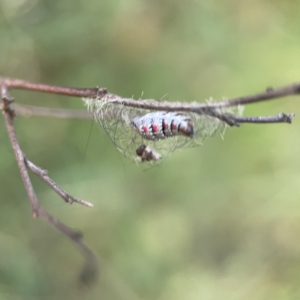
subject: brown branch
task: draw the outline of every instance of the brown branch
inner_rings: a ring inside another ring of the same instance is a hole
[[[26,116],[38,116],[55,118],[72,119],[76,119],[87,120],[92,119],[94,114],[85,110],[71,109],[58,109],[42,107],[27,105],[20,105],[13,103],[12,106],[17,115]],[[215,110],[213,116],[218,118],[223,121],[232,126],[239,126],[240,123],[268,124],[277,123],[291,123],[293,118],[295,117],[295,114],[287,114],[281,113],[277,115],[273,116],[261,116],[257,117],[245,116],[237,116],[232,114],[220,113],[218,114]],[[107,115],[106,118],[115,118],[120,117],[117,115]]]
[[[41,92],[58,94],[79,97],[95,98],[104,96],[113,101],[122,105],[147,109],[160,110],[168,110],[172,109],[177,110],[181,109],[185,110],[194,109],[200,109],[209,107],[216,108],[250,104],[282,97],[296,95],[300,93],[300,82],[290,85],[275,89],[276,88],[269,88],[264,92],[252,95],[234,98],[223,101],[208,103],[189,104],[185,103],[171,103],[171,105],[167,105],[168,102],[162,102],[156,106],[149,104],[154,99],[146,100],[135,100],[128,98],[123,98],[114,94],[108,93],[106,88],[79,88],[65,87],[34,83],[23,80],[17,79],[0,77],[0,85],[5,86],[9,89],[22,89]]]
[[[231,114],[226,113],[218,115],[218,118],[226,123],[231,126],[239,126],[240,123],[246,123],[263,124],[282,123],[286,123],[291,124],[293,119],[295,116],[294,112],[289,114],[279,113],[278,115],[272,116],[254,116],[256,117],[250,116],[239,116]]]
[[[32,216],[35,218],[40,217],[52,225],[67,237],[75,244],[85,257],[85,265],[81,274],[81,280],[85,283],[89,283],[95,279],[98,271],[97,264],[97,260],[94,254],[82,241],[82,235],[66,226],[66,225],[58,221],[41,207],[39,203],[27,171],[27,167],[29,168],[38,175],[53,189],[65,200],[70,203],[74,201],[88,206],[92,205],[86,201],[74,198],[67,194],[61,189],[47,176],[45,171],[37,167],[26,159],[19,145],[13,122],[14,116],[14,112],[9,105],[12,103],[13,99],[8,97],[8,92],[6,86],[1,86],[2,102],[2,109],[8,134],[13,148],[20,171],[23,182],[29,198],[32,210]]]
[[[248,123],[263,124],[282,123],[292,123],[292,121],[295,116],[295,114],[293,113],[289,114],[279,113],[278,115],[272,116],[260,116],[256,117],[238,116],[234,116],[236,122],[241,123]]]
[[[85,263],[80,273],[80,281],[85,284],[90,284],[94,282],[97,277],[98,273],[98,264],[97,259],[95,255],[91,249],[82,241],[82,233],[78,232],[71,229],[64,224],[60,222],[53,217],[46,211],[41,207],[39,207],[39,216],[48,222],[61,232],[73,242],[77,247],[85,258]]]
[[[54,118],[71,119],[89,120],[93,118],[94,114],[85,110],[71,109],[57,109],[42,107],[27,105],[20,105],[13,103],[12,107],[18,116],[38,116]],[[225,122],[231,126],[239,126],[240,123],[268,124],[277,123],[291,123],[293,118],[295,117],[295,113],[287,114],[281,113],[277,115],[273,116],[261,116],[257,117],[245,116],[239,116],[231,114],[222,113],[218,113],[215,111],[212,115]],[[117,115],[107,115],[106,118],[115,118],[120,117]]]
[[[39,84],[19,79],[5,78],[0,77],[0,85],[5,86],[9,89],[22,89],[41,92],[57,94],[70,96],[81,97],[89,97],[93,98],[100,94],[102,90],[106,93],[106,89],[96,88],[80,88],[62,87],[43,84]]]
[[[91,119],[93,118],[93,114],[85,110],[69,109],[61,109],[42,107],[35,106],[29,105],[23,105],[25,104],[20,105],[13,103],[12,107],[15,111],[18,116],[37,116],[54,118],[58,118],[69,119],[67,118],[75,119],[79,119],[86,120]]]
[[[18,165],[20,170],[21,176],[31,203],[33,218],[38,217],[39,204],[29,177],[26,166],[24,161],[24,157],[19,145],[14,127],[13,122],[13,118],[14,114],[9,105],[12,101],[12,99],[9,99],[7,90],[5,86],[1,86],[2,99],[3,107],[3,113],[8,134],[15,154]]]
[[[265,92],[260,93],[252,95],[240,97],[229,99],[225,101],[218,102],[216,107],[225,107],[241,105],[252,104],[268,100],[271,100],[284,97],[296,95],[300,94],[300,82],[296,83],[276,89],[271,87],[267,88]]]
[[[39,177],[45,182],[46,182],[48,186],[56,192],[61,198],[65,200],[65,202],[72,204],[74,202],[84,205],[84,206],[93,207],[93,204],[84,200],[76,198],[68,194],[55,183],[52,179],[47,176],[47,171],[40,168],[31,162],[26,158],[24,157],[25,164],[28,169],[29,169]]]
[[[219,109],[233,106],[249,104],[269,100],[286,96],[296,95],[300,93],[300,83],[296,83],[292,85],[276,89],[268,88],[265,92],[249,96],[230,99],[223,101],[207,103],[203,103],[165,102],[159,102],[152,99],[138,100],[134,100],[130,98],[126,98],[110,93],[108,93],[106,88],[78,88],[64,87],[41,84],[33,83],[26,81],[17,79],[3,78],[0,77],[0,85],[3,85],[11,89],[22,89],[50,93],[72,96],[90,98],[97,98],[98,101],[102,101],[101,100],[119,105],[143,109],[154,110],[174,111],[181,112],[191,112],[208,115],[219,119],[231,126],[239,126],[240,122],[247,123],[247,118],[241,117],[237,118],[233,115],[224,115]],[[290,114],[290,118],[287,119],[288,124],[292,118],[292,114]],[[255,118],[251,118],[251,123],[255,123]],[[268,123],[268,119],[265,119],[263,123]],[[284,122],[280,117],[278,122]],[[277,118],[272,117],[274,121]]]

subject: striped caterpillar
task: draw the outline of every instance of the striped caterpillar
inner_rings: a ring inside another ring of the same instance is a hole
[[[194,134],[194,129],[192,121],[190,118],[182,114],[175,112],[169,112],[160,111],[149,113],[143,116],[138,116],[134,117],[131,123],[131,127],[136,131],[144,138],[148,140],[156,140],[165,139],[173,136],[182,135],[188,137],[193,138]]]

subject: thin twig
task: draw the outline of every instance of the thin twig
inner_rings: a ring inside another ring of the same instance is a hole
[[[276,89],[271,87],[268,87],[265,92],[260,93],[252,95],[240,97],[229,99],[225,101],[218,102],[216,107],[225,107],[241,105],[252,104],[263,101],[276,99],[278,98],[300,94],[300,82],[298,82],[291,85],[289,85],[279,88]]]
[[[235,116],[235,121],[239,123],[246,123],[263,124],[282,123],[292,123],[292,121],[295,116],[295,114],[294,113],[290,114],[279,113],[278,115],[272,116],[261,116],[255,117],[239,116]]]
[[[80,199],[74,197],[68,194],[62,189],[47,175],[48,173],[47,171],[40,168],[34,164],[26,158],[24,158],[26,166],[29,169],[39,177],[50,186],[50,188],[54,190],[61,198],[65,200],[65,202],[72,204],[74,202],[84,205],[84,206],[93,207],[93,204],[87,201]]]
[[[5,86],[1,86],[2,99],[3,105],[3,113],[8,134],[15,154],[18,165],[20,170],[21,176],[31,203],[32,210],[32,214],[34,218],[38,217],[39,206],[37,198],[30,180],[24,160],[24,157],[19,145],[14,127],[13,122],[13,114],[9,106],[8,97],[8,92]]]
[[[148,104],[145,105],[145,100],[134,100],[127,98],[123,98],[117,95],[113,94],[107,92],[106,88],[79,88],[65,87],[34,83],[23,80],[11,78],[0,77],[0,85],[5,86],[8,88],[21,89],[50,93],[72,96],[76,97],[99,98],[105,96],[122,104],[121,104],[136,107],[148,109],[168,110],[172,108],[176,110],[181,109],[179,108],[186,109],[197,108],[199,109],[208,107],[217,108],[249,104],[256,103],[262,101],[299,94],[300,92],[300,82],[299,82],[279,88],[269,88],[264,92],[252,95],[234,98],[223,101],[208,103],[198,103],[197,105],[184,103],[171,103],[171,107],[164,104],[169,102],[162,102],[156,108]],[[150,99],[146,101],[148,103],[155,100]]]
[[[58,108],[60,109],[53,108],[41,107],[29,105],[23,105],[25,104],[20,105],[15,103],[13,103],[12,107],[15,111],[18,116],[37,116],[54,118],[73,119],[79,119],[86,120],[91,119],[93,118],[93,114],[85,110],[70,109],[66,109]]]
[[[130,98],[126,98],[110,93],[108,93],[106,88],[78,88],[64,87],[41,84],[34,83],[18,79],[4,78],[0,78],[0,85],[3,85],[11,89],[22,89],[50,93],[72,96],[90,98],[96,98],[100,101],[110,102],[119,105],[143,109],[154,110],[174,111],[181,112],[193,112],[199,114],[205,114],[219,119],[231,126],[239,126],[239,123],[241,122],[247,122],[247,118],[241,118],[239,117],[240,122],[236,119],[234,115],[233,115],[228,118],[221,113],[218,109],[233,106],[249,104],[269,100],[286,96],[296,95],[300,93],[300,83],[296,83],[291,85],[276,89],[270,88],[265,92],[244,97],[240,97],[217,102],[204,103],[166,102],[167,101],[160,102],[152,99],[140,100],[134,100]],[[254,119],[252,119],[251,123],[255,123]]]
[[[93,113],[89,112],[85,110],[71,109],[57,109],[42,107],[27,105],[20,105],[13,103],[12,106],[18,116],[39,116],[55,118],[68,119],[75,119],[88,120],[93,118]],[[293,118],[295,117],[295,114],[287,114],[281,113],[277,115],[273,116],[261,116],[257,117],[245,116],[239,116],[231,114],[221,113],[216,112],[207,114],[214,116],[232,126],[239,126],[240,123],[252,123],[256,124],[279,123],[291,123]],[[105,117],[109,118],[118,117],[118,116],[108,115]]]
[[[106,91],[106,89],[96,88],[80,88],[62,87],[35,83],[23,80],[10,78],[6,78],[0,77],[0,84],[1,86],[5,86],[9,89],[13,88],[16,89],[22,89],[34,91],[64,95],[70,96],[81,97],[93,97],[93,98],[100,94],[102,90]]]
[[[296,115],[293,113],[289,114],[279,113],[278,115],[272,116],[254,116],[256,117],[250,116],[241,116],[230,114],[224,113],[226,114],[220,114],[219,120],[220,119],[228,124],[232,126],[239,126],[240,123],[246,123],[263,124],[282,123],[286,123],[291,124],[293,119]]]
[[[68,227],[54,218],[46,211],[41,207],[39,207],[39,216],[51,224],[57,229],[61,232],[73,242],[81,252],[85,259],[85,263],[80,273],[80,281],[85,284],[90,284],[94,282],[99,272],[97,259],[95,255],[91,249],[82,241],[82,234],[79,232],[73,230]]]
[[[8,133],[18,164],[23,182],[31,203],[32,215],[35,218],[40,217],[52,225],[67,237],[75,244],[85,257],[85,265],[80,276],[82,281],[85,283],[89,283],[95,280],[97,273],[98,273],[97,260],[94,254],[82,241],[82,235],[76,231],[73,230],[57,220],[42,208],[39,203],[27,171],[26,162],[30,169],[34,169],[39,172],[44,181],[45,181],[58,193],[64,192],[53,183],[49,177],[46,181],[46,172],[27,161],[19,145],[13,123],[14,113],[10,106],[13,100],[8,97],[8,92],[6,87],[2,85],[1,87],[2,101],[2,109]],[[67,199],[70,201],[75,199]]]

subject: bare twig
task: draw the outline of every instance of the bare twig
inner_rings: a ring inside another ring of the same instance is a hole
[[[271,87],[268,87],[265,92],[260,93],[252,95],[240,97],[229,99],[225,101],[218,102],[216,107],[226,107],[240,105],[253,104],[259,102],[276,99],[289,96],[296,95],[300,94],[300,82],[298,82],[291,85],[289,85],[279,88],[276,89]]]
[[[65,200],[70,203],[74,201],[91,207],[91,204],[85,201],[71,197],[58,187],[46,174],[46,172],[37,167],[26,159],[19,145],[13,123],[14,113],[10,106],[13,100],[8,97],[8,92],[6,87],[2,85],[1,87],[2,101],[2,109],[8,133],[18,164],[23,182],[31,203],[32,212],[33,218],[41,217],[52,225],[72,241],[82,253],[86,260],[85,265],[81,274],[81,280],[87,283],[94,280],[98,271],[95,254],[82,242],[82,236],[79,232],[74,231],[62,223],[57,220],[42,208],[39,203],[27,171],[27,167],[29,168],[38,175]]]
[[[218,109],[233,106],[249,104],[269,100],[286,96],[296,95],[300,93],[300,83],[296,83],[292,85],[276,89],[270,88],[265,92],[249,96],[230,99],[223,101],[207,103],[159,102],[153,99],[139,100],[134,100],[130,98],[126,98],[110,93],[108,93],[106,88],[72,88],[33,83],[19,79],[1,78],[0,76],[0,85],[3,85],[11,89],[22,89],[50,93],[72,96],[78,97],[95,98],[119,105],[143,109],[188,112],[193,112],[199,114],[205,114],[219,119],[231,126],[239,126],[240,123],[246,123],[249,119],[251,123],[261,123],[256,121],[254,117],[237,117],[234,115],[225,115],[220,113]],[[272,123],[276,122],[276,116],[272,116]],[[284,119],[279,118],[277,122],[284,122]],[[267,117],[263,123],[269,123]],[[290,117],[288,121],[292,119],[292,115],[290,113]]]
[[[18,79],[0,77],[0,85],[5,86],[10,89],[22,89],[50,93],[79,97],[95,98],[105,96],[117,102],[122,102],[122,104],[134,107],[149,109],[168,110],[175,107],[175,110],[181,109],[199,108],[198,109],[209,107],[217,108],[241,105],[255,103],[267,100],[299,94],[300,92],[300,82],[290,85],[275,89],[276,88],[269,88],[264,92],[253,95],[229,99],[225,101],[210,103],[202,103],[196,105],[184,103],[173,103],[171,107],[165,105],[165,102],[155,108],[151,105],[147,104],[143,101],[138,101],[126,98],[123,98],[117,95],[113,94],[107,92],[106,88],[78,88],[64,87],[34,83]]]
[[[47,212],[41,207],[39,207],[39,216],[51,224],[57,229],[61,232],[73,242],[77,247],[85,258],[85,263],[80,273],[80,281],[85,284],[89,284],[94,282],[98,274],[98,266],[97,259],[95,255],[91,249],[82,241],[82,234],[79,232],[73,230],[68,227],[54,218]]]
[[[105,94],[107,89],[95,88],[76,88],[66,87],[52,86],[50,85],[33,83],[28,81],[17,79],[8,78],[4,78],[0,77],[0,85],[5,86],[9,89],[22,89],[34,91],[64,95],[70,96],[81,97],[96,97],[101,93],[102,89]]]
[[[85,110],[69,109],[61,109],[42,107],[35,106],[29,105],[23,105],[25,104],[20,105],[13,103],[12,107],[15,111],[17,115],[24,116],[37,116],[54,118],[58,118],[69,119],[67,118],[75,119],[79,119],[86,120],[91,119],[93,118],[93,114]]]
[[[225,119],[227,124],[230,123],[238,127],[239,123],[248,123],[261,124],[282,123],[288,123],[290,124],[295,116],[294,112],[290,114],[279,113],[278,115],[272,116],[260,116],[256,117],[248,116],[239,116],[228,114],[223,114],[222,118],[223,118],[224,121]],[[232,120],[230,119],[233,118]]]
[[[42,107],[27,105],[20,105],[13,103],[12,107],[15,111],[17,115],[24,116],[38,116],[54,118],[71,119],[75,119],[88,120],[93,118],[93,113],[89,112],[85,110],[71,109],[57,109]],[[245,116],[239,116],[231,114],[221,113],[216,112],[212,115],[232,126],[239,126],[240,123],[252,123],[256,124],[279,123],[291,123],[293,118],[294,118],[295,114],[287,114],[281,113],[277,115],[273,116],[261,116],[257,117]],[[107,115],[108,118],[118,117],[119,116]]]
[[[26,166],[24,161],[24,157],[19,145],[16,135],[13,123],[13,113],[10,107],[9,108],[8,94],[7,90],[5,86],[1,86],[2,97],[3,109],[3,113],[6,125],[7,130],[18,164],[21,174],[22,179],[29,197],[32,209],[32,213],[33,217],[38,217],[39,204],[29,177]]]
[[[68,194],[63,190],[47,175],[47,171],[40,168],[31,162],[26,158],[24,158],[26,166],[29,169],[38,176],[50,186],[50,188],[54,190],[61,198],[65,200],[65,202],[72,204],[74,202],[84,205],[84,206],[93,207],[93,204],[84,200],[76,198]]]

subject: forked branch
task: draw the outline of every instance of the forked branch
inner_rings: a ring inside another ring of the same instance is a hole
[[[18,89],[71,96],[83,98],[92,98],[107,103],[154,111],[166,111],[187,112],[208,115],[219,119],[231,126],[239,126],[240,123],[291,123],[295,114],[288,114],[280,113],[274,116],[261,116],[257,117],[241,116],[225,113],[222,108],[256,103],[288,96],[297,95],[300,93],[300,83],[297,83],[276,89],[270,88],[263,92],[253,95],[224,100],[218,102],[202,103],[195,102],[191,103],[181,102],[162,102],[151,99],[143,100],[134,100],[130,98],[125,98],[115,94],[109,93],[106,88],[76,88],[64,87],[33,83],[24,80],[0,77],[1,96],[2,101],[1,105],[8,133],[16,158],[20,171],[31,205],[33,218],[41,217],[52,225],[72,241],[79,249],[87,260],[81,278],[85,282],[93,280],[97,273],[97,269],[96,258],[92,251],[83,243],[81,234],[71,229],[54,218],[40,206],[27,171],[29,169],[44,181],[61,197],[68,203],[76,202],[86,206],[92,206],[92,204],[83,200],[71,196],[61,189],[47,174],[47,172],[38,167],[27,159],[24,155],[19,145],[15,131],[13,122],[15,113],[11,106],[13,99],[9,97],[7,90]],[[23,107],[16,105],[15,107],[19,114],[25,115],[29,114],[44,116],[49,116],[63,118],[78,118],[82,119],[91,118],[91,114],[82,111],[66,110],[60,110],[31,106]]]
[[[97,267],[96,258],[92,251],[82,242],[82,235],[66,226],[66,225],[58,221],[40,206],[26,168],[31,170],[43,180],[59,195],[67,202],[70,203],[76,202],[86,206],[92,206],[92,204],[83,200],[71,196],[64,191],[51,179],[47,176],[47,172],[41,169],[28,160],[25,157],[20,147],[14,127],[13,120],[15,115],[10,106],[14,99],[9,98],[7,89],[5,86],[1,86],[2,101],[2,109],[8,134],[13,148],[20,171],[22,179],[30,201],[32,210],[32,216],[35,218],[40,217],[52,225],[72,241],[77,246],[84,256],[86,260],[85,265],[81,274],[81,279],[86,283],[94,280],[97,273]]]

